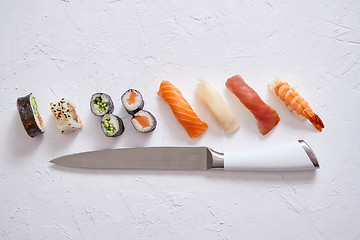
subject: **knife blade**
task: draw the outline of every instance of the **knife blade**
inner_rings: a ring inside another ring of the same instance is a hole
[[[203,170],[217,168],[228,170],[272,171],[303,170],[310,170],[319,168],[318,161],[313,151],[305,141],[299,140],[280,145],[262,149],[257,149],[240,152],[225,153],[221,153],[207,147],[148,147],[109,149],[72,154],[59,157],[52,160],[49,162],[69,167],[74,167],[104,169],[111,169],[115,168],[126,169],[192,170]]]

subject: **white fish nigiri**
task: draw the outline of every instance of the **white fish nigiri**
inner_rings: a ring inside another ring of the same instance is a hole
[[[207,81],[203,79],[199,79],[199,83],[198,83],[196,91],[197,95],[201,102],[205,104],[212,114],[216,120],[219,126],[223,129],[225,133],[230,133],[234,131],[239,128],[240,124],[238,120],[230,108],[224,101],[216,89],[211,86]]]

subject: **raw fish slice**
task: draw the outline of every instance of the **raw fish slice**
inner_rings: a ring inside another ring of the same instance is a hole
[[[225,103],[223,99],[220,95],[215,88],[213,88],[206,80],[200,79],[196,90],[197,95],[201,102],[205,104],[212,114],[221,128],[223,129],[225,133],[230,133],[238,129],[240,125],[238,120],[227,104]]]
[[[314,113],[306,100],[302,97],[301,97],[299,93],[292,88],[290,86],[288,83],[283,81],[279,78],[275,78],[273,82],[269,84],[269,88],[273,91],[275,95],[279,97],[290,110],[297,115],[304,117],[310,121],[317,130],[321,132],[323,127],[325,127],[322,121],[318,115]]]
[[[140,132],[141,133],[147,133],[151,132],[156,129],[157,123],[156,119],[149,111],[143,110],[139,110],[138,112],[134,114],[131,120],[131,122],[136,131]]]
[[[261,134],[265,135],[273,129],[278,123],[280,119],[276,111],[268,105],[262,101],[262,100],[259,96],[251,87],[246,84],[240,75],[235,75],[227,80],[226,86],[243,104],[247,109],[251,111],[254,116],[257,120],[258,128]]]
[[[142,95],[138,90],[134,89],[128,89],[121,97],[121,101],[125,109],[129,114],[133,115],[144,107],[144,101]]]
[[[159,90],[157,94],[165,100],[169,105],[175,116],[185,129],[190,137],[193,138],[200,136],[208,127],[205,122],[201,121],[189,104],[183,96],[178,88],[168,81],[162,81]]]

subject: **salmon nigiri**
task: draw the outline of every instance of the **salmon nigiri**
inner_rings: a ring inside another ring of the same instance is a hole
[[[318,115],[314,113],[306,100],[286,82],[282,81],[278,76],[269,86],[269,87],[274,93],[277,96],[282,100],[287,107],[289,109],[297,115],[304,117],[310,121],[317,130],[321,132],[323,127],[325,127],[322,121]]]
[[[193,138],[200,136],[208,127],[206,123],[199,119],[199,118],[191,107],[178,88],[174,86],[171,82],[167,81],[162,81],[159,90],[157,94],[165,100],[169,105],[175,116],[185,129],[190,137]]]
[[[243,104],[253,114],[257,121],[258,127],[261,134],[265,135],[273,129],[277,125],[280,120],[279,116],[275,110],[265,103],[263,101],[255,91],[249,86],[245,82],[240,75],[235,75],[227,80],[226,86]]]

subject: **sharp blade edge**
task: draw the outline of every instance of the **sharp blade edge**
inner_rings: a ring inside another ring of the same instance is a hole
[[[211,155],[207,147],[141,147],[139,148],[108,149],[103,150],[80,153],[73,154],[59,157],[52,160],[50,162],[64,166],[88,168],[107,169],[111,169],[115,168],[120,169],[156,169],[179,170],[201,170],[211,168],[210,159],[209,159]]]

